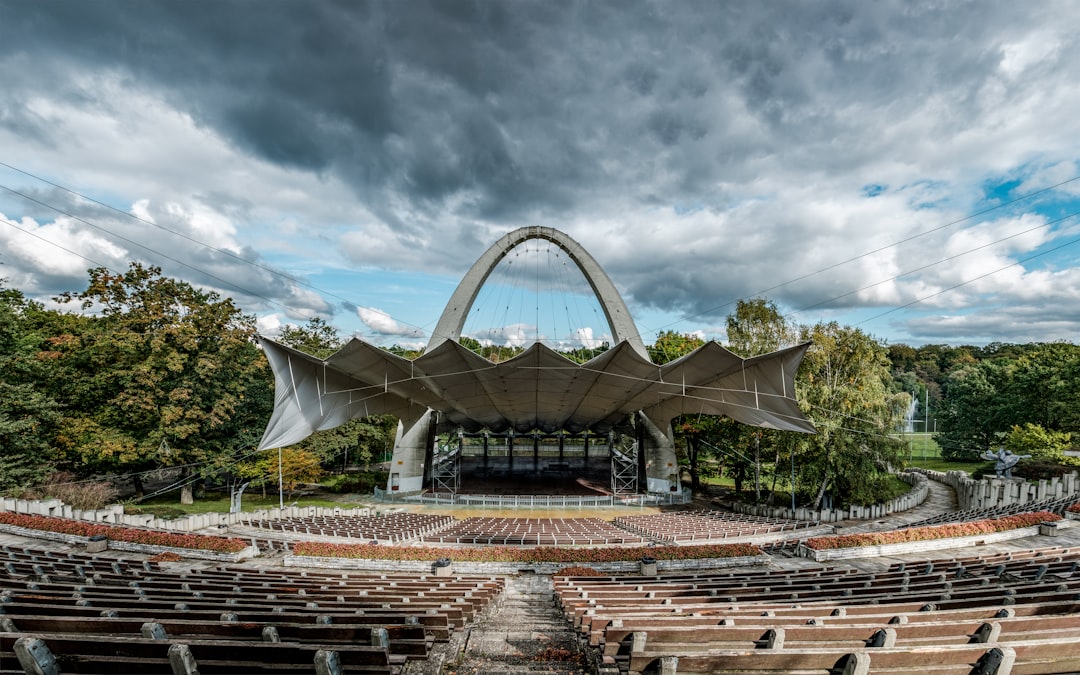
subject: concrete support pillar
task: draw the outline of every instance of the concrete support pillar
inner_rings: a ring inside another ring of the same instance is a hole
[[[673,439],[674,434],[669,421],[666,431],[662,431],[658,426],[643,413],[637,416],[644,429],[646,474],[648,493],[664,493],[677,492],[680,488],[678,477],[678,468]]]
[[[399,422],[390,467],[390,473],[386,489],[388,494],[408,494],[422,491],[426,457],[429,450],[429,444],[433,423],[431,414],[426,414],[406,429],[403,423]]]

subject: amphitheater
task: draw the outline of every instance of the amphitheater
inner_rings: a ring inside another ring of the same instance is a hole
[[[0,525],[0,673],[426,673],[867,673],[1054,673],[1080,671],[1080,533],[1067,518],[1016,531],[1015,538],[999,541],[988,535],[917,543],[902,551],[868,546],[866,556],[820,562],[807,555],[806,540],[824,533],[888,532],[1034,511],[1064,513],[1080,496],[1072,493],[1020,504],[960,509],[954,488],[933,475],[920,505],[873,520],[844,520],[834,524],[737,515],[725,509],[666,508],[489,516],[387,506],[356,513],[326,509],[269,513],[203,529],[197,536],[244,538],[251,553],[226,562],[174,555],[166,562],[156,548]],[[467,551],[513,548],[547,550],[620,552],[621,563],[467,563]],[[372,544],[387,556],[355,559],[295,555],[302,542]],[[741,543],[750,550],[735,558],[652,557],[661,550]],[[400,551],[458,551],[440,559],[397,560]]]
[[[263,339],[275,377],[275,408],[259,448],[272,451],[358,416],[392,413],[400,420],[387,484],[366,506],[204,514],[168,522],[114,508],[80,512],[56,501],[0,501],[0,674],[123,673],[190,675],[276,673],[431,675],[710,673],[1080,673],[1080,534],[1071,519],[1080,491],[1076,474],[1050,481],[972,480],[960,473],[905,472],[912,491],[890,503],[844,510],[773,509],[704,500],[680,485],[671,420],[683,414],[723,415],[748,425],[800,433],[816,431],[795,401],[793,379],[807,344],[744,360],[712,342],[673,362],[653,364],[614,285],[576,242],[548,227],[511,232],[482,255],[452,297],[424,354],[410,362],[356,339],[324,360]],[[551,242],[581,268],[601,304],[616,344],[582,365],[538,343],[502,363],[488,361],[459,344],[465,316],[494,265],[517,244],[534,238]],[[483,494],[484,486],[517,484],[543,488],[543,493]]]

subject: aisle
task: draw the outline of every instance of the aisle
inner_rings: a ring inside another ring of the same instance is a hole
[[[577,638],[555,604],[551,576],[524,574],[508,579],[505,589],[489,612],[469,630],[457,663],[444,665],[444,672],[473,675],[523,674],[546,675],[583,675],[590,672],[583,650],[579,646]]]
[[[867,532],[900,529],[908,525],[943,514],[957,511],[959,507],[955,491],[953,488],[933,480],[928,480],[928,495],[922,504],[906,511],[890,514],[877,521],[848,521],[840,524],[844,527],[844,533]]]

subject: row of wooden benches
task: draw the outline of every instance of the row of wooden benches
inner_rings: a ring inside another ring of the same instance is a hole
[[[125,672],[242,673],[268,669],[278,672],[395,672],[407,659],[427,659],[432,641],[444,641],[483,611],[504,586],[501,576],[437,576],[433,574],[371,574],[226,566],[190,568],[9,546],[0,551],[6,559],[0,574],[0,674],[17,663],[21,669],[35,659],[59,663],[59,672]]]
[[[286,518],[277,520],[252,520],[243,522],[245,526],[280,532],[340,537],[396,543],[410,541],[449,526],[455,521],[452,517],[429,514],[418,514],[402,512],[375,516],[321,516]]]
[[[1023,513],[1046,511],[1062,515],[1067,508],[1078,501],[1076,495],[1065,496],[1026,503],[947,512],[905,525],[905,527],[917,527],[940,524],[1000,518],[1005,516]]]
[[[916,672],[934,662],[933,672],[1003,672],[999,661],[1015,672],[1070,672],[1080,661],[1080,650],[1075,647],[1080,636],[1080,554],[1069,549],[1051,548],[1024,553],[944,559],[911,565],[894,565],[885,573],[871,574],[844,567],[773,570],[765,575],[748,571],[668,577],[556,578],[556,596],[566,616],[604,662],[625,672],[726,672],[730,671],[818,672]],[[1048,660],[1053,662],[1056,670],[1046,670]]]
[[[431,543],[512,545],[634,545],[651,541],[677,543],[689,541],[713,540],[774,533],[792,533],[816,523],[740,515],[717,511],[699,511],[621,517],[609,522],[598,518],[519,518],[477,517],[455,520],[450,517],[403,513],[380,516],[327,516],[283,519],[275,521],[252,521],[249,525],[271,531],[300,535],[330,536],[398,543],[419,539]]]

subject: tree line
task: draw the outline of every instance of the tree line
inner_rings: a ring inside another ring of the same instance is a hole
[[[1070,342],[1017,344],[994,343],[984,346],[951,347],[937,343],[916,348],[904,345],[892,345],[888,350],[895,379],[904,390],[915,393],[920,406],[918,414],[925,415],[927,402],[936,422],[935,438],[945,459],[976,461],[983,453],[1005,447],[1018,454],[1033,454],[1035,458],[1057,463],[1070,462],[1063,453],[1073,446],[1073,435],[1080,430],[1080,348]]]
[[[273,377],[255,339],[255,318],[240,311],[231,299],[161,275],[161,269],[134,263],[122,274],[92,268],[85,291],[60,295],[50,307],[0,283],[0,489],[9,494],[28,493],[62,471],[80,480],[97,476],[128,480],[137,496],[144,495],[147,477],[168,477],[187,502],[205,479],[276,486],[278,454],[254,452],[273,405]],[[820,433],[809,435],[752,428],[723,418],[687,415],[675,420],[676,444],[693,485],[720,471],[751,499],[776,501],[788,493],[801,505],[872,503],[890,490],[890,470],[903,466],[905,446],[896,436],[913,393],[929,399],[937,414],[942,452],[965,459],[1008,441],[1019,448],[1053,441],[1060,447],[1080,421],[1080,350],[1069,344],[963,347],[886,345],[859,330],[834,323],[791,324],[767,298],[740,302],[727,320],[728,348],[746,358],[803,342],[812,343],[796,378],[796,398]],[[397,419],[384,416],[355,420],[282,451],[286,482],[296,484],[380,458],[391,449]],[[278,340],[320,358],[332,354],[345,342],[337,329],[318,318],[299,326],[285,326]],[[680,357],[702,344],[700,338],[666,331],[647,349],[659,364]],[[511,359],[515,352],[463,338],[462,343],[493,360]],[[566,352],[575,361],[586,361],[609,346]],[[409,359],[420,354],[394,345],[388,349]]]

